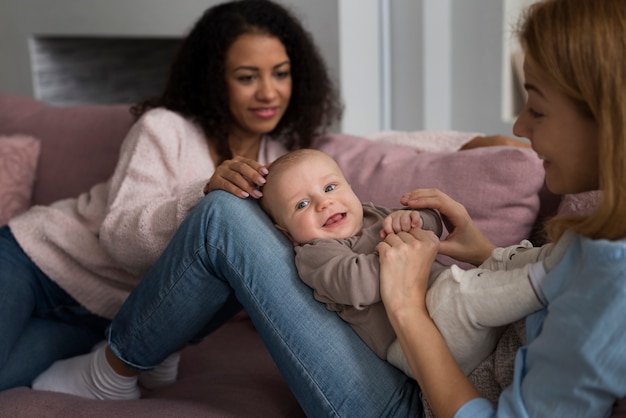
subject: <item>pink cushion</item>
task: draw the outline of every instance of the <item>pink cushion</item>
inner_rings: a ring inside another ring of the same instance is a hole
[[[117,161],[120,145],[132,123],[132,119],[127,106],[106,106],[88,105],[55,107],[33,99],[9,94],[0,94],[0,135],[21,134],[31,135],[41,140],[41,154],[33,194],[33,203],[47,204],[64,197],[73,197],[89,189],[92,185],[107,179],[111,174]],[[66,161],[72,161],[72,165],[68,166]]]
[[[30,205],[32,190],[40,149],[40,142],[33,137],[20,135],[0,136],[0,225],[6,224],[10,218],[26,210]]]
[[[498,246],[511,245],[529,237],[539,211],[539,193],[544,182],[544,173],[540,161],[532,150],[513,147],[495,146],[455,152],[436,153],[420,152],[408,146],[396,145],[343,134],[335,134],[316,138],[313,146],[328,153],[336,159],[361,201],[370,201],[388,207],[400,207],[399,200],[402,194],[417,188],[438,188],[463,204],[484,234]]]

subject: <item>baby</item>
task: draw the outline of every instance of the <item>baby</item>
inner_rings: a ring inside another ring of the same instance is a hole
[[[379,259],[374,247],[388,234],[419,228],[430,230],[440,237],[443,229],[440,217],[434,210],[389,209],[360,201],[335,161],[325,153],[311,149],[301,149],[284,155],[271,165],[260,203],[276,225],[293,243],[296,254],[296,263],[301,279],[313,289],[315,298],[340,315],[375,353],[412,377],[412,373],[388,320],[379,290]],[[518,269],[520,275],[501,275],[489,269],[508,270],[538,257],[538,250],[530,249],[530,243],[524,242],[520,245],[502,249],[486,262],[488,268],[463,270],[456,266],[447,267],[437,261],[433,264],[427,298],[427,307],[461,368],[468,374],[493,350],[504,326],[543,307],[529,279],[527,267]],[[514,266],[508,258],[513,252],[516,256]]]

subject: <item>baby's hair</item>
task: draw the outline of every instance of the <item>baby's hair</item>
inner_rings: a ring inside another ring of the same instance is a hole
[[[261,189],[263,195],[259,201],[262,208],[270,217],[274,221],[276,220],[272,214],[265,198],[268,184],[272,187],[272,178],[277,176],[292,167],[298,164],[305,159],[313,155],[328,155],[323,152],[315,149],[307,148],[302,148],[287,153],[281,156],[271,163],[268,169],[269,173],[266,177],[266,183]]]
[[[314,155],[326,154],[321,151],[313,149],[308,148],[304,148],[289,152],[281,156],[274,161],[269,167],[269,172],[268,177],[272,175],[272,171],[275,174],[279,173],[289,168],[298,163],[304,159],[309,156]]]

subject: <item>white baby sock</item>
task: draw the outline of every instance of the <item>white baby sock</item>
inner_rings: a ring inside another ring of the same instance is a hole
[[[172,384],[176,381],[177,377],[179,360],[180,360],[180,352],[176,352],[168,357],[160,364],[152,370],[141,372],[139,376],[139,383],[147,389],[154,389]]]
[[[72,394],[91,399],[125,400],[130,399],[137,399],[141,396],[137,384],[137,377],[128,377],[117,374],[106,361],[105,354],[106,346],[102,346],[88,354],[58,361],[36,378],[32,385],[32,389]]]

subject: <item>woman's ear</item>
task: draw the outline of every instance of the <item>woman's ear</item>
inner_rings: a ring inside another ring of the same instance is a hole
[[[283,227],[277,224],[274,224],[276,228],[284,234],[292,243],[294,247],[297,246],[301,245],[300,244],[294,240],[291,234]]]

